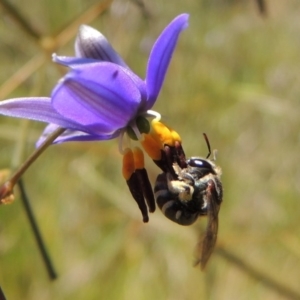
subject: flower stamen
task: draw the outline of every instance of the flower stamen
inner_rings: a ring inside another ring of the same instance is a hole
[[[125,151],[123,158],[123,165],[122,172],[123,176],[125,179],[130,191],[132,196],[135,200],[142,214],[143,218],[143,222],[148,222],[149,220],[147,207],[144,198],[142,187],[141,188],[139,177],[137,172],[135,172],[135,164],[133,151],[129,148],[126,148]]]
[[[122,131],[119,136],[118,139],[118,148],[119,152],[123,155],[125,155],[126,149],[127,148],[123,149],[124,138],[125,132],[126,131]]]
[[[144,197],[148,206],[150,212],[154,212],[155,210],[155,202],[154,195],[153,193],[151,184],[149,180],[147,172],[144,166],[144,156],[143,152],[139,147],[135,147],[133,150],[134,161],[135,167],[135,172],[137,173],[138,177]]]

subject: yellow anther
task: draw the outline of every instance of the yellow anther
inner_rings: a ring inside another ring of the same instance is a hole
[[[154,137],[148,134],[143,134],[143,139],[141,140],[141,144],[146,152],[152,160],[160,160],[161,158],[161,156],[162,144],[155,139],[154,138]]]
[[[123,164],[122,171],[123,177],[126,179],[124,180],[129,180],[129,179],[134,172],[135,170],[134,156],[132,150],[128,148],[127,147],[124,151],[123,160]]]
[[[154,134],[156,135],[160,142],[164,145],[166,144],[172,146],[174,145],[174,141],[170,130],[167,126],[160,122],[155,119],[154,118],[151,122],[151,126]]]
[[[181,143],[182,141],[180,136],[177,132],[172,129],[170,129],[171,135],[173,139],[174,142],[177,141]]]
[[[142,150],[138,147],[135,147],[133,150],[134,162],[136,171],[138,169],[144,169],[144,154]]]

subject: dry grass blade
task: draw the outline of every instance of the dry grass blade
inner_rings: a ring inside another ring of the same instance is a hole
[[[44,36],[39,36],[41,51],[46,53],[38,54],[25,64],[9,78],[0,86],[0,100],[5,98],[34,73],[44,64],[52,58],[48,55],[70,41],[76,34],[79,26],[83,23],[89,23],[101,14],[108,9],[112,1],[108,0],[103,2],[97,3],[93,5],[74,20],[57,34],[56,36],[50,37],[46,35]]]
[[[37,39],[38,40],[41,36],[40,32],[38,32],[35,28],[31,26],[30,22],[23,16],[21,12],[8,1],[4,0],[0,0],[0,5],[6,10],[16,23],[18,23],[21,29],[22,29],[29,35],[35,39]]]
[[[296,300],[300,300],[300,293],[291,289],[291,288],[287,287],[280,282],[275,280],[271,278],[267,275],[251,266],[251,265],[231,252],[222,247],[216,248],[216,253],[240,269],[248,275],[261,283],[287,299]]]
[[[1,285],[0,287],[0,300],[6,300],[6,298],[2,290]]]

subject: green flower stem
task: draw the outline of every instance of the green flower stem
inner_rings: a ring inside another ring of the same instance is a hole
[[[19,188],[22,201],[27,216],[32,230],[40,252],[42,256],[42,258],[45,264],[47,272],[51,280],[57,279],[57,275],[48,253],[40,232],[29,201],[22,179],[19,179],[18,183],[17,184]]]

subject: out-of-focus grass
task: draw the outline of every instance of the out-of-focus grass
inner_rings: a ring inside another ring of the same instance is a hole
[[[165,116],[165,120],[181,134],[187,156],[206,155],[207,151],[201,132],[206,132],[213,147],[219,149],[218,162],[223,168],[224,202],[221,208],[218,246],[204,273],[192,267],[194,247],[201,231],[205,226],[205,219],[201,219],[196,226],[182,227],[170,222],[158,211],[151,215],[149,224],[145,225],[121,175],[121,158],[115,141],[99,143],[71,143],[50,147],[25,175],[24,180],[42,232],[59,275],[55,282],[49,282],[18,196],[12,205],[0,207],[0,284],[8,299],[231,299],[285,299],[294,295],[280,292],[280,285],[300,294],[300,231],[299,227],[300,195],[299,149],[300,49],[300,5],[298,1],[269,1],[267,18],[260,17],[254,2],[189,0],[183,1],[144,1],[151,17],[147,20],[133,1],[113,1],[110,11],[96,18],[86,18],[91,25],[102,31],[134,70],[143,77],[151,45],[165,25],[177,14],[187,11],[190,15],[190,26],[181,36],[159,99],[154,108]],[[54,36],[88,9],[95,1],[52,1],[14,0],[13,4],[42,36]],[[27,62],[42,53],[38,42],[17,26],[4,9],[0,9],[0,83],[3,83]],[[48,95],[63,71],[49,61],[43,60],[40,67],[24,82],[5,97]],[[0,117],[0,169],[11,166],[20,132],[24,125],[23,121]],[[26,138],[25,150],[26,156],[33,150],[35,141],[43,129],[43,125],[31,122]],[[56,50],[59,54],[72,55],[74,37],[68,36],[70,42]],[[153,184],[159,170],[148,160],[148,168]],[[260,277],[243,267],[243,263],[264,275]],[[223,248],[240,259],[236,261],[225,255]],[[275,285],[268,285],[268,280],[275,280]]]

